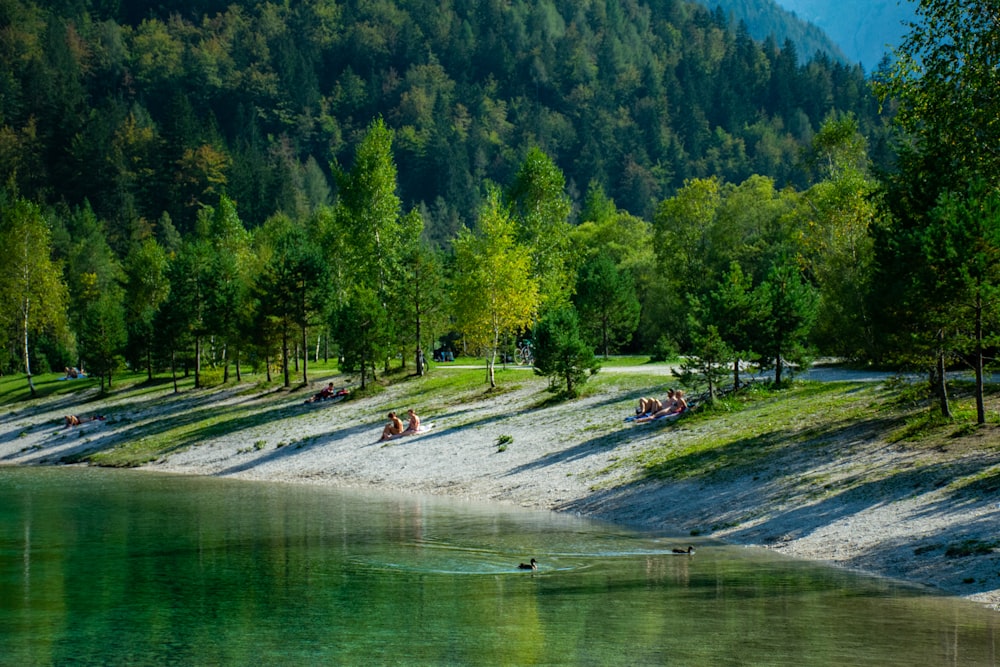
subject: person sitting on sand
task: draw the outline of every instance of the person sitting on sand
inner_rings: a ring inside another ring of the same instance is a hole
[[[334,383],[331,382],[319,392],[304,402],[310,403],[323,400],[330,398],[334,395]]]
[[[405,430],[400,435],[402,436],[414,434],[420,432],[421,424],[420,419],[412,408],[408,410],[409,419]]]
[[[388,440],[395,436],[400,435],[404,430],[403,422],[398,417],[394,411],[388,413],[389,421],[383,431],[380,441]]]

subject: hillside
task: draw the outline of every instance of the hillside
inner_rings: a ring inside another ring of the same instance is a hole
[[[883,122],[860,69],[825,58],[808,63],[776,42],[758,44],[719,14],[680,0],[650,0],[626,5],[610,0],[580,5],[569,0],[431,3],[421,0],[327,3],[186,2],[180,3],[12,2],[4,4],[0,48],[6,68],[0,105],[0,177],[23,196],[49,204],[92,207],[118,252],[154,227],[190,232],[203,205],[215,205],[222,191],[238,202],[240,218],[252,229],[278,211],[300,218],[332,199],[339,167],[347,168],[362,133],[379,116],[396,133],[393,146],[404,207],[421,207],[431,238],[442,243],[478,211],[484,181],[508,183],[530,147],[538,146],[556,161],[578,206],[591,181],[599,183],[619,207],[644,218],[688,179],[712,176],[739,183],[755,173],[771,177],[780,185],[809,185],[800,163],[801,151],[831,112],[853,113],[879,162]]]
[[[841,2],[830,0],[699,0],[710,8],[719,7],[736,22],[744,21],[754,39],[764,40],[771,36],[779,43],[789,40],[793,43],[802,58],[812,57],[818,51],[847,63],[861,65],[868,74],[874,71],[893,46],[898,45],[907,30],[906,24],[915,18],[914,3],[910,0],[848,0]]]
[[[762,42],[770,38],[778,44],[783,44],[787,41],[793,44],[801,60],[806,62],[820,52],[837,61],[851,63],[857,61],[842,49],[840,43],[821,27],[810,22],[808,18],[800,14],[798,16],[787,8],[786,2],[775,0],[699,0],[711,9],[718,8],[735,23],[744,22],[750,35],[755,39]]]

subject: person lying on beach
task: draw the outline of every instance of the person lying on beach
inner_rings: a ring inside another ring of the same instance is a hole
[[[675,389],[668,389],[666,397],[664,401],[654,398],[640,398],[638,406],[636,410],[636,418],[655,414],[667,408],[674,402]]]
[[[305,402],[309,403],[327,399],[333,396],[334,392],[334,383],[330,382],[329,384],[316,394],[310,398],[305,401]]]
[[[80,425],[84,421],[104,421],[105,417],[102,415],[96,415],[89,418],[85,418],[81,420],[77,415],[68,415],[64,417],[65,423],[64,428],[67,428]]]
[[[324,401],[347,396],[351,393],[349,391],[346,387],[335,391],[332,381],[329,385],[313,396],[303,402],[306,403],[311,403],[319,401]]]
[[[655,413],[643,415],[635,419],[636,422],[646,422],[669,417],[670,418],[677,417],[688,409],[688,404],[684,396],[683,390],[671,390],[670,395],[671,400],[660,410]]]
[[[394,411],[388,413],[389,422],[386,425],[381,436],[380,441],[388,440],[395,436],[400,435],[404,430],[403,422],[398,417]]]

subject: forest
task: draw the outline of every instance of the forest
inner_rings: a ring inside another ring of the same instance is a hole
[[[687,376],[714,387],[749,362],[776,369],[820,355],[931,369],[947,411],[943,369],[966,362],[984,368],[996,331],[995,179],[991,153],[978,147],[995,129],[978,91],[994,90],[979,56],[940,49],[943,38],[981,47],[994,36],[988,18],[925,0],[919,13],[928,29],[910,34],[899,62],[872,77],[820,54],[803,60],[790,42],[757,41],[723,12],[676,0],[543,2],[486,0],[263,3],[0,0],[0,177],[2,371],[27,374],[80,365],[109,384],[119,369],[200,373],[208,367],[239,380],[245,367],[308,381],[308,359],[333,356],[363,384],[401,364],[421,367],[431,351],[447,344],[495,361],[523,338],[542,340],[535,366],[573,388],[603,355],[623,350],[686,356]],[[952,299],[927,300],[944,288]]]

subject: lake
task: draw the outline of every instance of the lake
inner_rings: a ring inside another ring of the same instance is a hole
[[[778,556],[768,552],[677,536],[641,532],[575,517],[436,498],[342,491],[320,486],[263,483],[85,468],[0,468],[0,665],[795,665],[996,665],[998,614],[934,591]],[[540,563],[536,572],[516,568],[534,556]],[[671,552],[693,543],[694,556]]]

